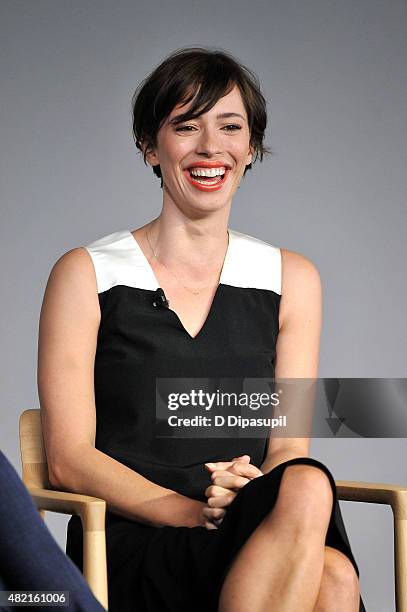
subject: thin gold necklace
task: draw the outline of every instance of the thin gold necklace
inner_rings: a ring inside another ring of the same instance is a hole
[[[194,290],[184,285],[182,282],[168,267],[157,255],[151,244],[148,233],[147,229],[147,227],[145,231],[147,239],[150,248],[153,253],[153,255],[169,272],[177,281],[179,283],[188,291],[193,294],[196,295],[200,294],[203,290],[207,288],[209,285],[207,285],[203,287],[198,290]]]

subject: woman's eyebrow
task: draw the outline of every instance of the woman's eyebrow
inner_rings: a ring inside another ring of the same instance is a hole
[[[225,113],[219,114],[218,113],[217,118],[227,118],[235,116],[237,116],[243,119],[245,119],[241,114],[232,112],[227,112]]]
[[[218,119],[222,118],[239,117],[244,120],[245,119],[241,114],[232,112],[227,112],[219,114],[215,117]],[[180,121],[178,119],[181,115],[181,114],[172,118],[169,122],[171,124],[175,124]],[[200,117],[195,118],[200,120]]]

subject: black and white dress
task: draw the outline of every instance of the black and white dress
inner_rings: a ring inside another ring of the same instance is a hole
[[[165,438],[156,436],[155,392],[156,378],[197,378],[274,377],[278,320],[281,291],[281,254],[279,248],[248,235],[229,229],[229,242],[219,282],[208,316],[195,338],[187,332],[177,314],[170,307],[156,307],[159,284],[147,259],[130,230],[125,229],[107,235],[86,246],[95,267],[101,316],[94,370],[97,419],[96,448],[154,482],[191,498],[205,501],[204,491],[211,484],[210,473],[203,467],[206,462],[228,460],[244,454],[250,455],[252,464],[260,467],[266,452],[267,438]],[[106,527],[110,612],[170,612],[195,611],[216,612],[219,594],[227,569],[240,548],[274,505],[285,466],[295,463],[305,463],[319,467],[328,475],[335,497],[326,543],[347,555],[359,573],[344,527],[332,474],[324,464],[312,458],[302,457],[281,464],[268,473],[251,481],[240,490],[218,529],[207,530],[203,527],[154,527],[107,512]],[[79,517],[72,517],[69,522],[67,536],[67,553],[82,570],[82,532]]]

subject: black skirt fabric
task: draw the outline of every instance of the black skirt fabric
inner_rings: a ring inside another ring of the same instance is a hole
[[[203,527],[157,527],[147,526],[111,513],[107,514],[106,527],[109,594],[109,612],[118,612],[217,612],[220,592],[229,567],[242,546],[271,510],[276,502],[282,476],[286,467],[295,464],[306,464],[318,467],[326,473],[331,483],[334,499],[330,521],[326,537],[326,545],[337,549],[349,558],[359,577],[359,570],[351,550],[338,502],[335,481],[329,469],[322,463],[312,458],[300,457],[282,463],[269,472],[247,483],[239,492],[227,510],[223,521],[217,530],[208,530]],[[79,517],[70,518],[68,528],[67,553],[82,571],[82,530]],[[359,612],[367,612],[361,598]]]

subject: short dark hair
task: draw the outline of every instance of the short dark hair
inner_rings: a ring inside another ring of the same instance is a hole
[[[250,143],[255,154],[254,163],[259,156],[262,162],[264,154],[272,154],[272,150],[263,144],[267,122],[266,101],[260,90],[260,84],[257,75],[224,50],[199,47],[185,47],[177,50],[165,58],[138,86],[132,98],[133,135],[137,148],[142,151],[142,142],[146,144],[143,156],[144,162],[147,166],[146,156],[149,150],[157,145],[157,134],[161,126],[177,104],[187,104],[197,95],[189,111],[176,118],[178,123],[197,117],[211,109],[221,97],[226,95],[237,85],[242,96],[248,119],[250,134]],[[154,174],[161,179],[161,187],[163,186],[162,173],[159,165],[154,165],[153,170]],[[253,165],[247,164],[243,176]]]

